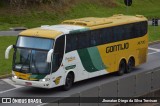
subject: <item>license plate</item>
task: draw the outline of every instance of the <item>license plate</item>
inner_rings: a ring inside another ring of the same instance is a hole
[[[25,82],[25,83],[27,86],[31,86],[33,84],[29,82]]]

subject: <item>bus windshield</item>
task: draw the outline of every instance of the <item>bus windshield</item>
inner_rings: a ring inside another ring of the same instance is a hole
[[[39,74],[49,74],[50,72],[49,68],[49,64],[46,61],[48,51],[44,51],[29,49],[20,48],[16,48],[14,58],[14,65],[13,69],[16,71],[24,73]]]
[[[54,40],[48,39],[28,37],[24,37],[20,36],[18,39],[17,44],[15,49],[13,66],[13,70],[16,71],[24,73],[37,74],[49,74],[50,72],[50,68],[48,63],[46,62],[47,58],[48,51],[53,47],[53,44]]]

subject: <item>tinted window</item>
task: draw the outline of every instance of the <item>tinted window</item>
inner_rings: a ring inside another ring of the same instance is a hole
[[[90,46],[90,32],[82,32],[84,33],[79,33],[78,36],[78,49],[86,48]]]
[[[68,36],[67,34],[66,40],[67,38],[66,42],[67,40],[66,47],[66,52],[72,51],[77,49],[77,46],[78,42],[77,44],[78,39],[77,34],[69,34]]]
[[[139,25],[140,29],[140,36],[142,36],[146,34],[147,32],[148,27],[148,23],[146,22],[142,22],[138,24],[141,24]]]
[[[124,40],[128,39],[133,38],[135,34],[134,33],[134,27],[133,26],[135,25],[131,24],[127,24],[129,25],[124,25],[123,27],[125,32],[124,33],[123,37],[125,38],[123,38]]]
[[[63,58],[64,52],[65,38],[64,34],[63,36],[61,36],[58,38],[57,39],[55,43],[54,53],[52,57],[52,69],[53,73],[55,71],[57,71],[57,70],[60,66]]]
[[[114,38],[113,35],[112,28],[104,28],[106,29],[102,29],[101,32],[101,36],[102,42],[101,43],[103,44],[112,42]]]
[[[120,41],[124,39],[125,30],[123,26],[116,26],[118,27],[113,27],[113,35],[114,41]]]
[[[107,28],[99,29],[94,30],[81,33],[72,34],[68,34],[67,37],[67,47],[66,52],[67,52],[79,49],[95,46],[113,42],[125,40],[139,37],[144,36],[147,32],[147,21],[143,22],[140,22],[128,24],[116,26]]]
[[[101,31],[99,30],[93,30],[95,31],[91,31],[90,40],[91,46],[94,46],[102,44],[101,43]]]

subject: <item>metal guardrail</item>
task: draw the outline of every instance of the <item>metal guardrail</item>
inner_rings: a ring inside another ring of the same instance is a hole
[[[0,31],[0,36],[16,36],[22,31]]]
[[[148,23],[148,25],[153,25],[153,24],[152,20],[149,20]],[[160,25],[160,20],[158,20],[158,25]]]
[[[70,96],[71,97],[139,97],[145,95],[146,95],[160,89],[160,82],[159,84],[160,78],[160,67],[157,68],[143,72],[141,72],[133,74],[124,76],[126,77],[121,77],[120,79],[116,79],[99,86],[97,86],[93,88],[80,92]],[[118,104],[116,103],[96,103],[51,103],[49,104],[44,105],[47,106],[113,106]]]

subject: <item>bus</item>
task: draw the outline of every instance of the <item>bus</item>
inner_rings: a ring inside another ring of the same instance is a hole
[[[20,85],[37,87],[44,88],[52,88],[62,86],[65,90],[69,90],[75,82],[115,72],[119,75],[123,75],[124,73],[128,73],[132,71],[134,67],[146,62],[147,58],[148,42],[148,31],[147,19],[142,15],[129,16],[129,15],[118,14],[109,17],[103,18],[90,17],[63,21],[61,24],[55,25],[43,25],[37,28],[29,29],[23,31],[18,35],[17,40],[15,45],[10,45],[6,50],[5,54],[5,58],[8,59],[9,57],[9,53],[12,48],[14,49],[13,60],[12,79],[14,83]]]

